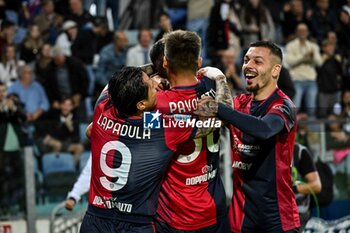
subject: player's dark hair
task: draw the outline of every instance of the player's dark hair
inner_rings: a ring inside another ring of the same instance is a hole
[[[258,41],[250,44],[250,47],[261,47],[268,48],[272,54],[279,58],[279,63],[282,63],[283,58],[282,51],[280,47],[274,43],[270,41]]]
[[[136,106],[138,102],[148,97],[148,86],[143,82],[142,73],[142,69],[139,67],[125,67],[119,72],[113,74],[112,78],[109,82],[108,87],[108,92],[112,103],[117,109],[120,116],[125,117],[137,114],[137,108]]]
[[[165,48],[164,41],[164,39],[163,38],[154,43],[150,51],[150,58],[159,75],[163,78],[167,78],[167,72],[165,68],[163,66],[164,48]]]
[[[161,39],[156,42],[155,42],[150,50],[150,57],[151,61],[155,66],[159,61],[161,62],[163,61],[164,51],[164,41],[165,40]]]
[[[177,30],[164,35],[165,49],[165,55],[169,62],[169,69],[175,73],[179,71],[187,71],[189,70],[195,73],[198,67],[198,59],[200,54],[201,42],[201,38],[194,32],[179,30]]]

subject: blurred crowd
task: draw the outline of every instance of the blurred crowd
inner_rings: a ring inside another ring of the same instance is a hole
[[[350,0],[331,1],[327,0],[148,0],[97,0],[0,0],[0,52],[1,56],[0,69],[0,128],[7,136],[0,139],[1,167],[11,167],[7,169],[0,169],[1,177],[9,177],[18,167],[10,165],[4,158],[26,144],[34,144],[39,156],[51,152],[71,152],[78,167],[81,152],[89,150],[89,143],[82,139],[80,125],[91,120],[95,100],[114,72],[118,72],[123,66],[139,66],[150,62],[149,51],[153,43],[160,39],[166,32],[177,29],[184,29],[197,32],[202,38],[202,53],[204,65],[218,66],[227,76],[233,94],[245,92],[244,81],[241,74],[242,57],[251,42],[259,40],[272,40],[284,48],[284,66],[279,79],[279,86],[295,103],[300,113],[300,119],[350,119]],[[330,134],[330,141],[341,142],[346,148],[350,143],[350,125],[340,121],[339,126],[329,125],[329,129],[339,133]],[[17,145],[9,145],[11,137],[16,137]],[[4,185],[0,189],[9,190]]]

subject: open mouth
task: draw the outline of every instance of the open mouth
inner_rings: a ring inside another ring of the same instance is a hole
[[[250,71],[245,71],[244,73],[244,77],[249,80],[250,79],[251,79],[255,78],[258,74],[256,72]]]

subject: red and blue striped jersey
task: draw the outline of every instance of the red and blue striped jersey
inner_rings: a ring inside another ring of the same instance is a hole
[[[144,128],[142,119],[129,118],[123,119],[119,117],[116,110],[111,103],[109,97],[98,104],[95,110],[91,134],[92,168],[91,183],[89,197],[89,204],[98,208],[95,215],[106,215],[101,217],[117,218],[122,221],[141,222],[148,222],[152,221],[155,214],[158,201],[158,195],[163,175],[179,143],[194,137],[195,128],[184,128],[180,131],[176,131],[162,127],[153,129]]]
[[[205,137],[188,141],[180,146],[172,160],[162,185],[159,199],[159,203],[157,211],[157,220],[165,222],[172,228],[183,230],[194,230],[206,227],[217,223],[218,219],[225,217],[227,213],[225,192],[223,184],[220,177],[219,158],[219,130],[217,130]],[[174,87],[167,91],[159,92],[157,96],[157,109],[166,114],[191,114],[196,108],[198,99],[204,94],[215,95],[215,86],[214,82],[204,77],[198,84],[191,86]]]
[[[290,99],[280,90],[276,89],[271,96],[262,102],[254,103],[251,95],[243,94],[234,98],[234,109],[240,112],[245,113],[260,118],[272,114],[278,115],[283,119],[284,127],[281,132],[265,140],[259,139],[241,131],[233,125],[230,125],[232,153],[233,180],[234,188],[232,201],[229,212],[232,232],[243,232],[247,230],[254,232],[273,232],[272,229],[287,231],[299,227],[299,217],[294,195],[292,189],[291,168],[295,134],[296,128],[296,110],[294,105]],[[250,129],[255,132],[261,129]]]

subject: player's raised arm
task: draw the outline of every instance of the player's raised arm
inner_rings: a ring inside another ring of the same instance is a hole
[[[210,79],[214,80],[216,84],[216,94],[215,101],[210,97],[203,97],[198,104],[195,114],[196,114],[203,117],[211,117],[216,116],[217,112],[217,107],[218,107],[217,103],[222,103],[225,105],[232,106],[232,97],[231,92],[227,84],[227,81],[225,76],[219,69],[212,67],[206,67],[199,70],[197,74],[206,76]]]
[[[226,77],[223,73],[222,71],[217,68],[208,66],[208,67],[201,68],[198,72],[198,75],[202,75],[207,77],[210,79],[215,81],[216,85],[216,96],[215,100],[218,102],[225,104],[229,106],[232,106],[232,97],[231,92],[228,85],[227,86],[227,81]]]

